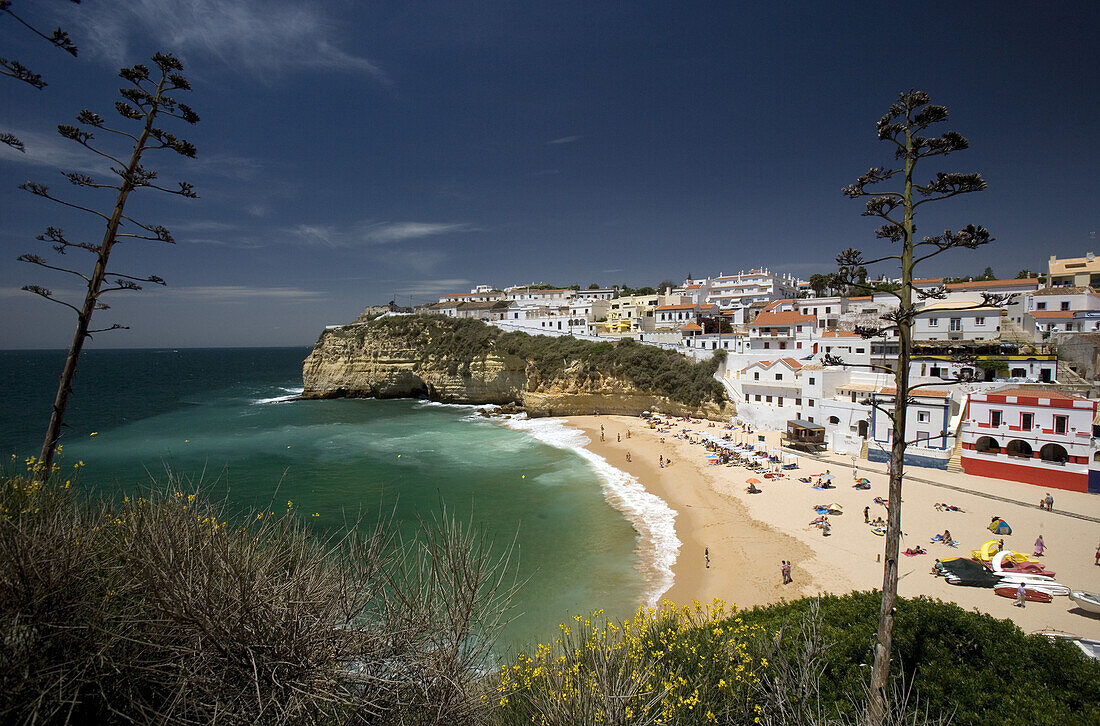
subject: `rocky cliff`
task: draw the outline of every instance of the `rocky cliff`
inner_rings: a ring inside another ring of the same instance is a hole
[[[713,363],[708,371],[676,354],[629,343],[619,350],[615,344],[596,344],[507,333],[475,321],[422,316],[367,321],[325,330],[303,365],[303,398],[361,397],[421,397],[446,403],[514,405],[535,416],[601,413],[637,414],[645,410],[719,418],[731,416],[734,409],[711,378]]]

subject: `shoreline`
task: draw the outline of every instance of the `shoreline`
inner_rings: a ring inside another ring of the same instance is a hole
[[[810,596],[881,588],[884,539],[871,532],[861,517],[866,506],[871,517],[885,516],[885,508],[873,503],[874,497],[887,497],[888,477],[860,459],[857,474],[872,481],[870,490],[854,490],[852,465],[798,456],[798,468],[779,481],[764,480],[761,495],[746,494],[744,481],[755,474],[739,466],[710,466],[698,438],[700,433],[723,434],[722,423],[708,429],[709,421],[671,422],[672,432],[658,435],[643,418],[604,415],[563,417],[567,425],[583,432],[590,442],[584,447],[637,479],[676,512],[675,531],[682,544],[673,567],[673,586],[661,596],[680,604],[719,598],[742,609]],[[1006,547],[1030,555],[1037,535],[1041,533],[1048,547],[1043,566],[1057,572],[1056,580],[1075,590],[1100,591],[1100,568],[1094,565],[1093,553],[1100,538],[1100,524],[1086,520],[1051,515],[1023,502],[1037,501],[1047,491],[1038,486],[919,467],[906,468],[927,483],[907,478],[904,491],[902,548],[922,546],[928,554],[899,558],[899,594],[905,598],[925,595],[1017,623],[1026,633],[1049,630],[1100,639],[1100,617],[1084,613],[1067,597],[1057,596],[1052,603],[1013,607],[1013,600],[995,595],[990,589],[953,586],[929,572],[936,558],[965,557],[993,537],[986,528],[991,515],[1002,516],[1012,524],[1013,534],[1006,537]],[[1092,516],[1100,512],[1095,495],[1056,490],[1056,508]],[[841,504],[845,514],[829,518],[833,526],[829,537],[807,523],[815,516],[812,505],[825,502]],[[829,471],[835,476],[835,488],[817,491],[797,478]],[[930,537],[949,528],[960,545],[956,549],[930,541]],[[781,559],[793,562],[793,584],[782,586],[779,571]],[[753,432],[766,436],[768,448],[778,448],[779,432]],[[942,501],[961,508],[960,512],[938,511],[933,506]],[[671,466],[659,467],[658,456],[674,460]],[[993,502],[984,494],[993,494],[1013,500]],[[704,559],[704,548],[710,548],[709,568]],[[676,437],[684,428],[692,432],[685,438]],[[936,482],[952,485],[953,490],[935,486]],[[605,441],[600,441],[600,424],[604,425]]]
[[[746,509],[726,491],[708,484],[684,486],[684,481],[707,482],[707,474],[685,441],[666,435],[664,445],[643,419],[624,416],[575,416],[562,419],[570,426],[583,432],[590,442],[586,448],[637,479],[647,490],[661,499],[676,513],[674,525],[681,546],[673,567],[672,586],[660,596],[682,605],[695,600],[706,603],[717,598],[744,608],[776,602],[782,599],[796,599],[805,595],[805,574],[795,568],[793,584],[783,586],[778,575],[780,560],[803,560],[810,554],[808,548],[797,540],[751,517]],[[660,468],[657,456],[671,457],[672,465]],[[600,424],[605,426],[605,441],[600,441]],[[710,555],[709,568],[703,554],[708,550]],[[624,460],[627,451],[631,451],[631,462]]]

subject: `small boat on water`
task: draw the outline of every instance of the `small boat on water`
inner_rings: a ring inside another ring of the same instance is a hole
[[[1070,598],[1083,610],[1093,613],[1100,614],[1100,594],[1092,593],[1081,591],[1074,591],[1070,593]]]
[[[1025,586],[1025,600],[1029,602],[1037,602],[1048,603],[1052,602],[1053,597],[1050,593],[1033,588]],[[1014,585],[1004,585],[993,588],[997,595],[1011,599],[1017,598],[1017,587]]]

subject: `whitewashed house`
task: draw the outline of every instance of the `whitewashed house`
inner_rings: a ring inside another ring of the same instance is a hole
[[[912,400],[907,410],[906,437],[911,442],[906,450],[905,463],[918,466],[946,469],[955,443],[955,437],[950,428],[953,402],[949,391],[926,388],[920,388],[910,393]],[[868,460],[876,462],[889,462],[894,431],[891,419],[875,406],[892,410],[896,396],[896,388],[883,387],[871,395],[872,401]]]
[[[931,302],[921,307],[915,315],[913,323],[913,340],[992,340],[1000,337],[1000,326],[1001,308],[994,306],[982,305],[978,302],[970,302],[963,300],[944,300]]]
[[[1031,483],[1044,487],[1088,492],[1090,462],[1097,456],[1096,440],[1093,436],[1093,423],[1096,418],[1097,402],[1037,385],[1033,387],[1011,387],[992,392],[971,394],[961,430],[962,446],[961,463],[965,473]]]

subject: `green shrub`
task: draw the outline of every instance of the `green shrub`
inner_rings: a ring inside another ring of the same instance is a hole
[[[963,609],[953,604],[922,597],[899,600],[894,635],[893,675],[900,675],[918,691],[921,705],[934,713],[954,713],[953,723],[959,726],[977,726],[992,723],[1078,724],[1100,722],[1100,664],[1084,656],[1074,645],[1024,633],[1010,621]],[[854,715],[853,694],[860,694],[873,657],[872,648],[876,633],[880,600],[877,592],[860,592],[820,598],[821,630],[828,647],[822,681],[821,700],[826,712]],[[744,621],[773,631],[786,621],[796,621],[809,607],[811,600],[802,600],[744,611]]]
[[[418,540],[400,546],[385,523],[365,534],[353,526],[331,539],[315,536],[287,505],[285,510],[253,512],[242,519],[228,516],[226,503],[213,503],[177,482],[135,498],[93,500],[69,488],[12,477],[0,482],[0,723],[316,724],[353,722],[387,724],[472,723],[483,715],[481,673],[510,598],[505,559],[494,558],[476,532],[445,517],[425,525]]]

